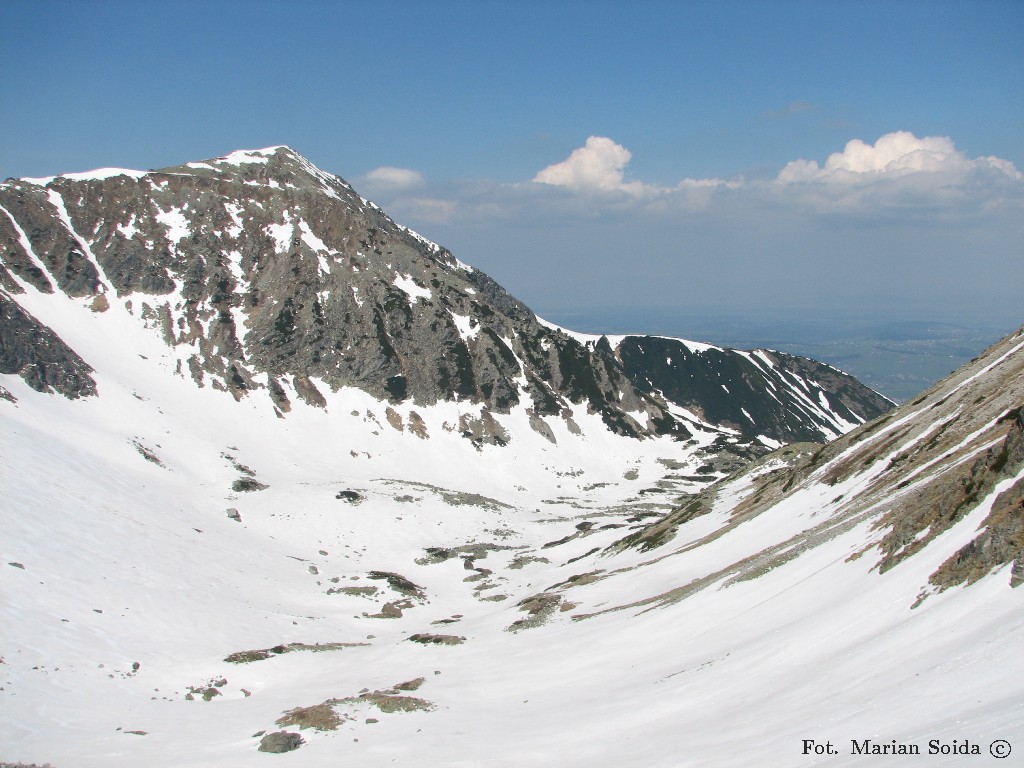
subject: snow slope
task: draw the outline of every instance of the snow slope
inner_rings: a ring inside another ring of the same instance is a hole
[[[873,466],[830,484],[822,479],[868,443],[882,443],[905,424],[926,435],[950,413],[930,406],[954,392],[975,401],[994,370],[1017,366],[990,397],[1018,397],[1023,338],[945,390],[901,411],[824,462],[780,499],[755,514],[737,514],[765,480],[788,472],[793,459],[781,454],[714,488],[711,506],[651,549],[613,545],[666,509],[642,495],[685,450],[670,442],[587,438],[479,449],[436,425],[446,414],[431,413],[431,441],[390,427],[379,403],[354,389],[330,395],[326,413],[303,405],[281,420],[268,410],[154,371],[161,343],[140,331],[128,356],[93,341],[100,397],[73,401],[32,391],[18,378],[6,375],[3,406],[3,623],[0,679],[5,759],[76,766],[245,766],[270,760],[302,765],[544,766],[860,764],[849,740],[910,743],[981,744],[983,756],[922,755],[922,765],[982,764],[994,738],[1023,743],[1022,591],[1008,587],[1010,564],[971,584],[940,591],[912,608],[935,569],[976,533],[992,494],[958,524],[882,575],[877,572],[878,514],[841,505],[866,493],[880,470]],[[258,732],[299,732],[306,743],[286,756],[260,753]],[[296,649],[243,663],[225,661],[231,654],[295,644]],[[295,708],[332,731],[276,724]],[[838,745],[838,757],[802,755],[804,738]],[[423,644],[408,638],[425,634],[452,636],[456,644]],[[264,490],[232,490],[237,480],[266,484]],[[967,442],[984,445],[998,439],[986,431]],[[1021,480],[1019,467],[993,494]],[[872,765],[896,764],[898,758],[872,757]]]

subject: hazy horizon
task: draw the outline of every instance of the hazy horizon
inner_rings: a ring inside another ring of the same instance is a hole
[[[679,309],[618,311],[597,308],[582,312],[537,311],[543,318],[568,329],[589,333],[662,335],[700,341],[737,349],[769,348],[826,362],[854,376],[897,403],[910,400],[1024,324],[1017,319],[968,316],[955,323],[917,317],[888,319],[850,317],[838,318],[827,314],[787,315],[756,313],[741,315],[731,312],[688,313]]]

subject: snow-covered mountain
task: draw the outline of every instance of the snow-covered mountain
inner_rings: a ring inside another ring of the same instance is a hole
[[[846,375],[804,359],[643,336],[589,337],[546,325],[482,274],[398,226],[341,182],[281,147],[150,173],[116,171],[0,184],[0,416],[3,420],[0,561],[0,760],[63,766],[245,766],[274,761],[306,766],[619,766],[860,765],[854,746],[918,745],[928,766],[986,762],[995,739],[1024,747],[1023,600],[1024,330],[1005,340],[918,399],[865,424],[870,396]]]
[[[763,445],[833,437],[891,407],[891,403],[847,376],[815,362],[776,353],[746,354],[676,340],[632,338],[616,351],[596,337],[584,342],[542,321],[487,276],[455,259],[449,252],[400,226],[337,177],[323,172],[289,148],[277,147],[151,172],[114,169],[0,184],[0,308],[7,319],[2,371],[20,373],[39,389],[52,388],[69,396],[95,394],[89,369],[97,367],[60,319],[120,343],[117,326],[128,315],[160,334],[167,346],[154,362],[202,385],[261,399],[285,415],[298,399],[323,408],[325,392],[353,386],[406,411],[400,421],[421,425],[425,410],[440,402],[464,403],[457,428],[472,441],[502,444],[516,438],[499,417],[522,410],[533,428],[552,441],[558,429],[579,430],[573,410],[581,405],[616,433],[638,437],[669,434],[683,441],[707,430]],[[97,315],[96,323],[60,316],[86,307]],[[31,353],[45,337],[45,355]]]

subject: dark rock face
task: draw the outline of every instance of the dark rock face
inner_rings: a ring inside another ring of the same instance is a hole
[[[101,310],[118,301],[158,333],[178,354],[181,374],[242,397],[261,388],[283,417],[298,399],[325,408],[324,388],[357,387],[382,400],[423,405],[459,400],[484,406],[481,416],[459,427],[476,444],[501,444],[510,438],[492,416],[526,406],[536,429],[551,438],[542,416],[562,417],[573,430],[569,404],[583,404],[616,433],[637,437],[661,433],[689,439],[692,425],[672,414],[666,399],[685,404],[708,421],[782,441],[822,436],[813,420],[801,427],[797,410],[788,416],[768,415],[773,405],[755,365],[711,357],[694,363],[705,379],[718,375],[714,366],[731,365],[747,383],[729,405],[708,381],[694,386],[679,370],[660,370],[643,363],[663,341],[637,337],[617,352],[605,340],[588,344],[538,321],[532,312],[483,273],[461,264],[446,250],[401,227],[338,177],[325,173],[285,146],[149,172],[102,173],[0,184],[0,287],[14,295],[31,289],[94,301]],[[758,414],[757,429],[746,429],[739,408]],[[852,410],[866,406],[863,387],[847,403]],[[855,390],[859,385],[845,378],[839,385]]]
[[[697,413],[710,423],[730,426],[748,438],[764,435],[786,443],[822,440],[839,434],[835,417],[852,424],[872,419],[892,408],[892,403],[847,374],[815,361],[774,351],[758,350],[752,354],[717,348],[691,349],[679,340],[658,337],[628,336],[616,348],[627,374],[645,393],[660,392],[667,399]]]
[[[964,583],[971,584],[1006,563],[1012,563],[1010,583],[1015,588],[1024,581],[1024,481],[1018,480],[995,498],[981,534],[950,557],[931,578],[931,583],[944,587]],[[1024,408],[1016,407],[1000,420],[1010,427],[1002,443],[990,449],[972,465],[967,476],[959,478],[959,487],[948,496],[958,503],[954,510],[944,510],[943,523],[958,519],[978,501],[993,491],[998,481],[1016,477],[1024,464]]]
[[[25,240],[52,278],[58,289],[71,296],[88,296],[97,293],[99,281],[96,269],[86,256],[83,246],[63,224],[60,200],[34,184],[0,185],[0,204],[4,210],[0,211],[0,243],[4,249],[4,262],[8,270],[43,292],[52,293],[53,287],[49,279],[29,255],[24,246]]]
[[[96,394],[96,384],[90,375],[93,369],[58,337],[53,331],[26,312],[10,298],[0,290],[0,373],[20,375],[33,389],[42,392],[57,392],[71,399]]]

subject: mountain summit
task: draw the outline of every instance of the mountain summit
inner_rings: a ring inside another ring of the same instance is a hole
[[[637,437],[669,435],[684,441],[700,430],[760,446],[832,438],[892,407],[891,403],[844,374],[812,361],[774,352],[744,353],[674,339],[585,337],[547,324],[483,273],[458,261],[450,252],[398,224],[339,177],[323,172],[289,147],[272,147],[150,172],[114,169],[0,184],[0,296],[8,338],[0,369],[21,374],[34,386],[74,397],[97,394],[90,360],[66,341],[67,332],[44,323],[41,296],[64,296],[99,313],[128,314],[163,338],[169,349],[162,356],[176,374],[241,398],[266,393],[279,414],[287,414],[297,401],[324,408],[326,392],[352,386],[404,410],[403,421],[422,422],[422,410],[443,401],[465,403],[459,430],[474,442],[503,444],[514,438],[500,417],[521,410],[534,430],[555,441],[559,424],[573,434],[580,431],[573,409],[582,404],[616,434]],[[47,340],[33,354],[21,340]]]

